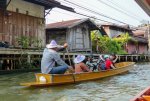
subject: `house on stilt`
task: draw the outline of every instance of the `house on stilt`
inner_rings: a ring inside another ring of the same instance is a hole
[[[21,37],[22,36],[28,37],[30,38],[29,42],[30,42],[28,49],[31,45],[33,41],[33,39],[41,40],[41,45],[44,46],[45,46],[45,10],[48,10],[53,8],[56,7],[70,11],[74,12],[74,10],[72,8],[62,5],[58,2],[54,0],[0,0],[0,42],[1,44],[6,43],[10,45],[10,46],[14,48],[19,46],[17,39]]]
[[[143,36],[147,35],[146,32],[147,34],[146,30],[142,32],[139,32],[142,30],[134,31],[127,25],[121,25],[113,24],[107,23],[109,24],[102,24],[100,25],[104,30],[105,31],[107,36],[111,38],[119,37],[121,34],[125,34],[128,33],[130,37],[130,39],[123,48],[124,48],[125,51],[129,54],[147,54],[148,48],[148,41],[146,37]]]
[[[88,19],[73,19],[75,20],[71,20],[59,22],[47,24],[46,29],[46,43],[48,43],[53,39],[55,39],[58,43],[59,44],[64,44],[62,43],[67,42],[69,45],[69,51],[74,52],[92,52],[91,33],[90,35],[91,31],[96,30],[100,30],[99,28],[92,20]]]

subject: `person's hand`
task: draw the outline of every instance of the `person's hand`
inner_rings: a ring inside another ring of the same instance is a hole
[[[118,55],[116,55],[116,58],[118,58]]]
[[[72,66],[69,66],[68,68],[73,74],[74,72],[74,70]]]
[[[62,46],[65,48],[69,47],[68,46],[68,44],[66,43]]]

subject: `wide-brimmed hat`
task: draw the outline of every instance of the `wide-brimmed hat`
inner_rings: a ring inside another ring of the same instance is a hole
[[[74,59],[74,63],[78,63],[82,62],[85,58],[85,56],[83,55],[79,55]]]
[[[55,42],[57,41],[53,40],[49,43],[51,44],[47,44],[46,47],[49,48],[56,48],[60,46]]]

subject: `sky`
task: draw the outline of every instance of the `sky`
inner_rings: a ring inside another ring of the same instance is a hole
[[[113,23],[120,24],[128,24],[131,26],[137,26],[141,24],[146,21],[146,22],[150,21],[150,18],[137,3],[133,0],[56,0],[58,1],[62,4],[67,6],[70,7],[74,8],[75,11],[82,14],[89,15],[87,16],[98,18],[93,20],[98,23],[105,23],[107,22],[103,22],[106,21]],[[75,19],[79,19],[86,18],[88,17],[83,16],[67,11],[57,8],[53,8],[50,13],[46,16],[46,24],[63,21]],[[87,11],[82,8],[78,7],[81,6],[87,9],[93,10],[92,11]],[[100,15],[104,15],[105,16],[100,16]],[[68,2],[73,2],[71,3]],[[80,6],[75,6],[78,5]],[[105,20],[103,21],[100,20]],[[75,3],[76,5],[74,5]],[[113,19],[115,20],[112,20]]]

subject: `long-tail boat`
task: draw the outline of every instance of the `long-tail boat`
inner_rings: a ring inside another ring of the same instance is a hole
[[[150,86],[148,87],[142,91],[138,94],[132,99],[129,101],[150,101]]]
[[[126,72],[132,68],[135,63],[133,62],[119,62],[121,63],[116,63],[115,65],[116,69],[104,70],[105,71],[89,72],[76,73],[60,74],[47,74],[39,73],[35,74],[36,80],[35,82],[23,83],[22,83],[19,85],[26,86],[47,86],[58,85],[63,84],[74,83],[84,81],[91,80],[100,79],[106,77],[115,75],[120,74]]]

